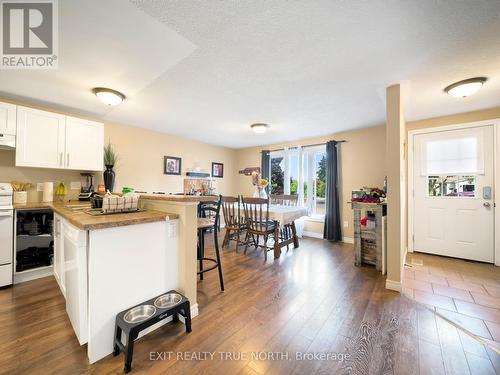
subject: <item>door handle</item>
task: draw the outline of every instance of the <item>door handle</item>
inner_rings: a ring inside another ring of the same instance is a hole
[[[62,166],[63,166],[63,155],[62,151],[59,155],[59,165]]]
[[[12,210],[0,210],[0,216],[13,216]]]
[[[485,208],[490,208],[491,206],[492,205],[488,202],[484,202],[483,205]]]
[[[66,165],[68,168],[69,165],[69,161],[70,155],[71,154],[67,153],[67,158]]]

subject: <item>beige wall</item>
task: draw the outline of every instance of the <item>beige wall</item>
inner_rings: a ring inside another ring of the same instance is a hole
[[[177,192],[183,192],[183,182],[186,171],[192,171],[198,168],[203,172],[211,172],[211,162],[219,162],[224,164],[224,178],[215,178],[215,186],[218,193],[227,194],[235,194],[234,177],[237,173],[235,160],[236,150],[212,145],[139,128],[112,124],[105,124],[105,141],[110,140],[115,147],[119,155],[119,161],[116,167],[116,184],[119,191],[124,186],[131,186],[138,190],[152,191]],[[164,155],[182,157],[182,176],[163,175],[163,159]]]
[[[182,192],[185,172],[197,168],[204,172],[211,172],[211,162],[219,162],[224,164],[224,178],[215,178],[215,186],[218,192],[225,194],[232,194],[236,192],[234,185],[236,172],[235,166],[236,150],[212,145],[135,127],[105,123],[105,143],[109,140],[114,144],[119,155],[119,162],[116,168],[116,178],[115,191],[121,191],[122,186],[129,186],[146,191]],[[49,181],[57,182],[64,181],[69,188],[71,181],[80,181],[80,172],[50,169],[15,167],[15,151],[0,150],[0,182],[7,182],[17,180],[35,183]],[[182,176],[163,175],[163,159],[164,155],[182,157]],[[29,201],[36,201],[41,199],[41,194],[34,189],[29,190]],[[102,181],[102,173],[96,173],[95,185]],[[75,190],[69,194],[69,198],[74,199],[79,192]],[[44,110],[52,110],[48,108],[35,107]],[[13,104],[26,105],[20,103]]]
[[[343,237],[353,237],[353,219],[351,207],[347,202],[351,196],[351,191],[364,186],[375,186],[382,187],[385,174],[385,126],[376,127],[335,134],[328,136],[312,138],[298,141],[241,149],[237,152],[237,170],[249,167],[261,166],[261,156],[260,151],[266,149],[277,149],[287,146],[294,146],[321,143],[332,139],[339,140],[347,140],[340,147],[341,171],[341,209],[342,221],[348,221],[349,227],[343,229]],[[238,194],[249,195],[253,194],[253,188],[249,177],[239,174],[235,184]],[[323,232],[323,226],[316,223],[307,223],[305,230],[321,233]]]
[[[40,201],[42,198],[42,192],[36,192],[36,182],[46,182],[51,181],[57,183],[63,180],[68,188],[68,197],[72,199],[76,198],[79,192],[79,190],[69,191],[71,181],[80,181],[80,175],[78,171],[69,171],[53,169],[19,167],[15,167],[15,151],[11,150],[0,150],[0,182],[9,182],[13,181],[30,182],[34,184],[33,188],[28,191],[28,201]]]

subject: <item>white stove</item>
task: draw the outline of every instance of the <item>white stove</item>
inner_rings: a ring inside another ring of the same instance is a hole
[[[13,190],[10,183],[0,183],[0,209],[13,209]]]
[[[14,225],[13,210],[13,191],[10,183],[0,183],[0,286],[12,285],[13,267],[12,263],[13,259],[13,235],[14,237],[13,229]]]

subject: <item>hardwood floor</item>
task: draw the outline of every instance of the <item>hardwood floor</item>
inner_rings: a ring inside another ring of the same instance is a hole
[[[185,335],[183,323],[170,324],[138,340],[135,346],[132,374],[394,374],[500,374],[500,356],[435,315],[429,310],[410,299],[385,289],[385,279],[370,267],[354,268],[352,245],[338,245],[315,239],[302,239],[300,248],[288,252],[275,261],[271,257],[264,263],[262,250],[235,253],[234,245],[222,252],[226,292],[220,293],[217,271],[205,274],[205,280],[199,283],[198,301],[201,315],[193,320],[193,332]],[[50,277],[0,290],[0,374],[121,374],[123,367],[123,356],[107,357],[92,366],[87,364],[85,347],[79,346],[65,311],[64,300],[54,279]],[[313,357],[296,360],[296,353],[328,353],[346,356],[344,361]],[[199,353],[200,358],[188,361],[188,356]],[[251,353],[260,353],[261,358],[253,358]]]

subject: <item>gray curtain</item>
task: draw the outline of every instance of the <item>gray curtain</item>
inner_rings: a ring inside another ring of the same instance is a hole
[[[340,209],[339,195],[338,160],[338,151],[339,143],[333,140],[326,143],[326,201],[325,214],[324,235],[324,239],[337,242],[342,240]]]
[[[269,184],[266,190],[269,194],[270,178],[270,151],[264,149],[261,153],[261,177],[268,180]]]

